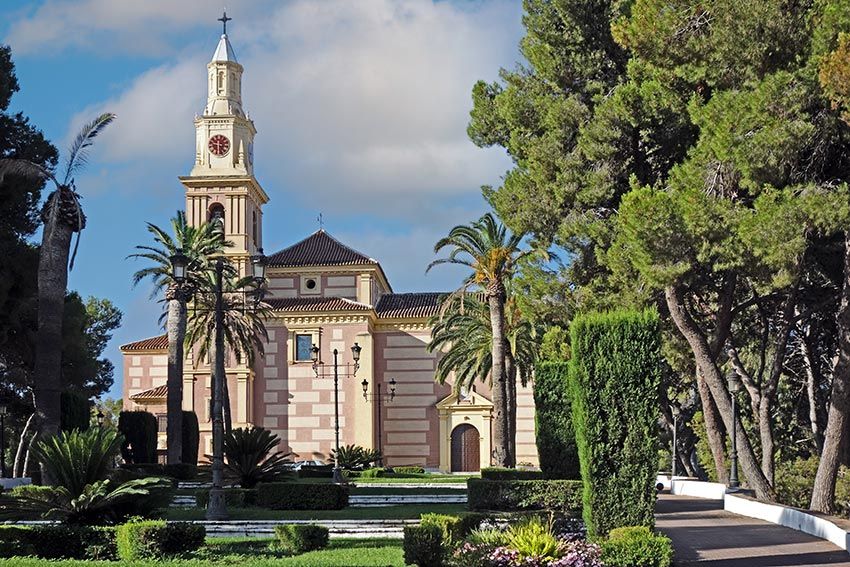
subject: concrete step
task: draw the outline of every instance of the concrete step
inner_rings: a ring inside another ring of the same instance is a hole
[[[418,525],[419,520],[268,520],[243,521],[237,520],[213,522],[200,520],[192,522],[206,526],[207,537],[274,537],[274,529],[276,525],[295,524],[312,524],[321,525],[329,529],[331,537],[364,538],[401,538],[403,534],[403,528],[407,525]]]

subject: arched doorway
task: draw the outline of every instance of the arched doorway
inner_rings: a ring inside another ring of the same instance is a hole
[[[451,472],[476,472],[480,470],[480,438],[478,430],[473,426],[469,424],[460,424],[451,432]]]

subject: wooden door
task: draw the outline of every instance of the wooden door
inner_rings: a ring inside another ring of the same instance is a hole
[[[480,437],[476,428],[469,424],[461,424],[452,431],[451,438],[451,472],[476,472],[480,470]]]

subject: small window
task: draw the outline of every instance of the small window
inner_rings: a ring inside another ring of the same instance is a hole
[[[315,289],[317,284],[315,279],[309,278],[311,279],[307,279],[305,284],[306,288],[311,290]]]
[[[297,334],[295,338],[295,361],[312,361],[312,335],[308,334]]]
[[[159,433],[165,433],[167,430],[167,414],[157,414],[157,418],[158,430]]]

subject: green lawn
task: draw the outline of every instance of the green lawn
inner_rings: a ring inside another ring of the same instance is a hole
[[[404,567],[401,540],[385,539],[333,539],[327,549],[290,557],[285,557],[269,549],[270,540],[243,539],[210,539],[205,548],[184,559],[177,559],[161,562],[148,561],[136,562],[51,561],[35,559],[18,559],[0,560],[0,567],[114,567],[118,565],[129,567],[197,567],[235,565],[242,567]]]
[[[237,520],[311,520],[384,519],[417,519],[424,513],[456,514],[466,512],[466,504],[410,504],[384,507],[354,508],[350,507],[340,510],[300,510],[282,511],[259,508],[229,508],[230,519]],[[200,520],[204,519],[205,510],[197,508],[172,508],[167,511],[166,518],[170,520]]]

